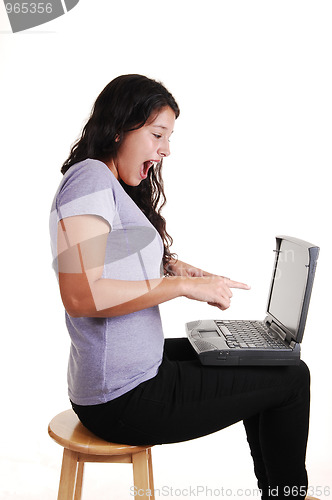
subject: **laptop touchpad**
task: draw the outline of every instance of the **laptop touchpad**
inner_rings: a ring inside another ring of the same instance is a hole
[[[216,338],[220,337],[220,336],[216,330],[199,330],[200,337],[203,338]]]

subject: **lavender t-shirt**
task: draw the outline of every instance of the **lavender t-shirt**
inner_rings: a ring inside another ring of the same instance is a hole
[[[162,359],[164,339],[158,305],[136,312],[118,317],[108,318],[72,317],[65,313],[67,328],[71,338],[71,344],[68,368],[68,389],[70,400],[79,405],[92,405],[107,402],[120,396],[147,380],[155,376]],[[57,238],[57,227],[59,220],[71,216],[89,214],[100,216],[108,222],[110,229],[108,237],[102,278],[133,281],[158,278],[162,276],[163,244],[159,234],[142,212],[124,190],[107,166],[100,161],[91,158],[71,166],[63,178],[53,201],[50,218],[50,230],[54,269],[58,277]]]

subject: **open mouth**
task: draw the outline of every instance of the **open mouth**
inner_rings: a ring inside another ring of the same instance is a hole
[[[146,179],[148,174],[149,168],[158,164],[158,161],[154,161],[150,160],[143,163],[140,170],[140,175],[142,179]]]

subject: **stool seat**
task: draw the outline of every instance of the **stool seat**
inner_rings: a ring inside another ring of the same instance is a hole
[[[85,428],[76,415],[73,410],[68,410],[59,414],[50,421],[48,429],[49,435],[59,444],[65,448],[76,452],[97,455],[119,455],[143,451],[152,446],[138,446],[110,443],[98,437]]]
[[[73,410],[66,410],[52,419],[48,427],[49,436],[64,448],[58,496],[58,500],[81,500],[84,466],[84,462],[121,463],[129,463],[133,464],[134,485],[139,494],[139,498],[154,500],[154,493],[151,446],[138,446],[114,443],[108,442],[96,436],[84,427]]]

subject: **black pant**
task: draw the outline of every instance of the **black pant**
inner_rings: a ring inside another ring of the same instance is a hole
[[[280,367],[207,367],[200,364],[187,339],[166,339],[164,358],[157,375],[119,398],[104,404],[89,406],[72,405],[83,424],[95,434],[109,441],[136,445],[145,444],[159,444],[185,441],[215,432],[243,419],[254,463],[255,471],[263,499],[287,499],[305,496],[307,481],[305,459],[309,420],[310,388],[310,375],[307,367],[302,361],[298,366]]]

